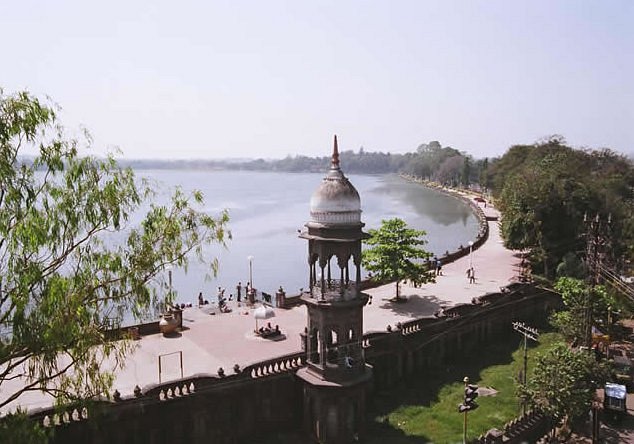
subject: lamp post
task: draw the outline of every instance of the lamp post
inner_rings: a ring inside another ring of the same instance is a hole
[[[472,259],[473,243],[474,245],[473,241],[470,241],[468,242],[469,246],[469,268],[472,268]]]
[[[254,257],[255,256],[249,255],[247,258],[249,262],[249,286],[251,291],[253,290],[253,286],[252,269],[252,264]]]

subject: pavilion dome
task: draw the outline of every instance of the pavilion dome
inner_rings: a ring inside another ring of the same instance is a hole
[[[339,156],[336,136],[335,135],[333,153],[331,167],[328,173],[312,196],[310,202],[310,208],[311,222],[322,224],[333,224],[337,225],[356,224],[360,224],[361,206],[359,193],[342,172],[339,165]]]

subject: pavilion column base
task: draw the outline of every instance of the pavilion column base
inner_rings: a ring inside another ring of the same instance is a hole
[[[353,381],[345,383],[335,383],[323,380],[306,368],[300,369],[296,375],[303,381],[304,429],[315,442],[326,444],[345,444],[362,442],[365,436],[366,402],[372,376],[371,366],[366,365],[366,369],[361,377]]]

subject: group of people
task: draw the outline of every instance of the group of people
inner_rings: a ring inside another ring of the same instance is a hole
[[[198,306],[200,307],[204,305],[208,305],[209,303],[209,301],[204,299],[203,296],[202,292],[199,292],[198,299]]]
[[[229,294],[228,299],[225,295],[226,289],[219,286],[217,289],[217,297],[218,307],[222,313],[231,311],[226,302],[233,300],[233,294]],[[248,281],[245,287],[240,281],[236,286],[236,302],[241,303],[243,299],[243,289],[244,287],[244,295],[245,300],[252,291],[250,284]],[[208,300],[204,299],[202,292],[199,292],[198,299],[198,306],[200,307],[210,304]],[[262,292],[263,297],[267,302],[271,302],[271,295]]]
[[[242,291],[243,287],[240,281],[237,285],[236,288],[236,299],[239,304],[242,300]],[[246,299],[250,293],[251,293],[252,289],[249,282],[247,282],[244,288],[245,290],[244,294],[245,298]]]
[[[218,287],[217,299],[218,301],[218,307],[221,313],[226,313],[231,312],[231,310],[228,306],[227,304],[227,300],[225,296],[225,289],[221,287]],[[233,295],[229,295],[229,300],[231,301],[233,297]]]
[[[217,299],[218,307],[221,313],[226,313],[231,311],[227,304],[227,299],[225,296],[225,289],[221,287],[218,287],[217,292]],[[198,306],[201,307],[210,304],[208,300],[204,299],[202,292],[199,292],[198,299]],[[233,295],[231,294],[228,299],[230,302],[233,298]]]
[[[270,321],[269,323],[268,321],[267,326],[263,326],[258,329],[258,334],[263,337],[268,337],[280,335],[281,333],[279,326],[280,325],[275,325],[275,328],[272,327]]]
[[[473,266],[474,265],[470,265],[466,272],[467,277],[470,284],[476,284],[475,270]],[[438,257],[434,257],[435,271],[435,276],[441,276],[442,274],[442,262]]]

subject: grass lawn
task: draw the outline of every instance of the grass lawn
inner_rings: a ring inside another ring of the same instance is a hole
[[[421,375],[420,379],[409,381],[388,393],[378,393],[373,411],[375,422],[371,424],[368,443],[413,443],[430,442],[438,444],[462,442],[463,424],[463,414],[458,413],[458,405],[462,402],[464,391],[463,376],[469,376],[471,383],[480,386],[479,408],[468,414],[468,439],[472,440],[492,428],[502,429],[505,423],[517,416],[522,409],[515,395],[516,380],[523,368],[523,341],[519,334],[499,343],[489,345],[475,356],[463,357],[466,364],[449,367],[445,373],[433,375]],[[554,333],[545,333],[540,336],[538,344],[529,344],[528,356],[529,374],[535,354],[543,351],[562,338]],[[490,395],[483,394],[485,386],[497,392]]]

